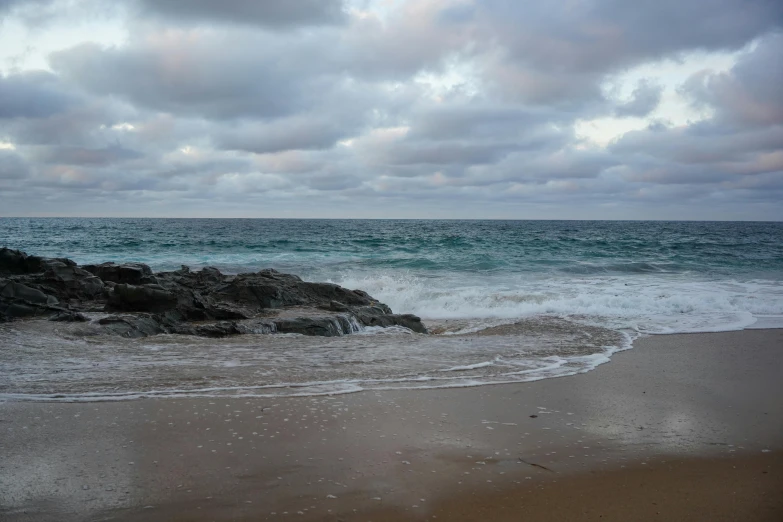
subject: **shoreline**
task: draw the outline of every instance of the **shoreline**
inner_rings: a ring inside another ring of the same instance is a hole
[[[494,497],[542,488],[554,495],[573,487],[573,497],[564,504],[579,513],[579,490],[586,495],[595,479],[607,489],[627,482],[631,470],[659,470],[648,477],[660,491],[695,472],[705,484],[733,484],[729,478],[714,483],[714,477],[734,477],[726,462],[743,470],[740,484],[753,474],[766,476],[729,513],[741,513],[771,491],[783,491],[780,454],[783,449],[783,395],[777,370],[783,357],[783,330],[750,330],[736,332],[650,336],[634,340],[634,349],[613,354],[612,361],[584,374],[525,383],[446,389],[369,391],[332,397],[175,399],[93,403],[0,403],[3,460],[0,477],[0,516],[12,520],[279,520],[285,510],[300,520],[374,520],[423,519],[441,513],[479,513],[502,520],[502,510],[514,505]],[[717,507],[728,500],[704,489],[701,494]],[[769,512],[781,517],[783,506],[772,503]],[[477,493],[468,502],[466,492]]]

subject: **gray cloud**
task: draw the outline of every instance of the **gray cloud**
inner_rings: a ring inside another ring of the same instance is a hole
[[[114,145],[101,148],[67,147],[53,147],[45,149],[40,156],[40,160],[46,163],[69,165],[102,166],[116,164],[140,158],[144,155],[136,151],[124,148],[119,145]]]
[[[438,143],[405,143],[392,146],[386,151],[382,161],[389,164],[400,165],[422,164],[435,165],[461,164],[465,165],[493,163],[505,156],[513,149],[513,145],[500,143],[480,144],[461,142],[442,142]]]
[[[755,37],[783,26],[783,4],[766,0],[703,0],[685,3],[674,0],[662,0],[641,6],[621,0],[605,0],[554,6],[544,3],[507,0],[487,0],[480,3],[480,15],[489,20],[491,26],[500,32],[512,59],[531,64],[542,70],[566,70],[576,73],[608,71],[647,59],[653,59],[690,49],[737,49]]]
[[[13,11],[16,8],[20,8],[35,9],[47,6],[56,0],[0,0],[0,15]]]
[[[302,36],[288,47],[288,41],[280,41],[269,35],[176,31],[156,38],[151,38],[123,48],[102,48],[94,44],[85,44],[51,55],[51,63],[54,70],[67,80],[95,94],[116,96],[140,107],[187,116],[200,116],[219,119],[247,116],[280,117],[315,102],[312,96],[329,88],[330,83],[305,66],[317,54],[319,41]]]
[[[778,32],[761,39],[754,50],[742,58],[738,64],[728,72],[715,74],[707,72],[696,75],[685,85],[684,90],[692,95],[695,103],[710,105],[717,111],[719,117],[733,123],[744,125],[758,125],[783,124],[783,91],[780,87],[783,83],[783,68],[772,64],[783,64],[783,33]]]
[[[259,25],[265,27],[285,27],[321,24],[330,24],[344,22],[345,16],[341,0],[289,0],[285,1],[227,0],[216,2],[209,0],[137,0],[142,13],[156,13],[175,23],[186,21],[209,22],[225,22],[239,24]]]
[[[778,126],[761,129],[736,129],[720,127],[713,122],[704,122],[687,127],[677,129],[661,128],[654,128],[627,133],[616,143],[609,148],[612,152],[623,155],[642,154],[675,162],[688,164],[699,163],[711,163],[737,160],[752,154],[777,151],[783,148],[783,127]]]
[[[483,139],[487,138],[494,139],[528,135],[544,126],[554,123],[564,116],[554,111],[525,109],[511,105],[481,105],[452,104],[445,106],[437,106],[413,115],[411,139],[451,139],[462,138]]]
[[[4,150],[0,149],[0,180],[6,180],[23,179],[29,174],[29,167],[22,157],[12,151]]]
[[[620,117],[627,116],[643,117],[649,114],[659,106],[663,90],[662,86],[654,84],[648,81],[641,81],[633,91],[631,100],[617,107],[615,114]]]
[[[582,103],[596,102],[602,98],[599,85],[605,75],[643,62],[676,55],[691,50],[726,50],[739,48],[759,35],[783,27],[783,3],[764,0],[703,0],[685,3],[673,0],[649,3],[643,7],[619,0],[572,3],[556,6],[547,3],[506,0],[487,0],[478,3],[470,19],[485,42],[493,42],[497,47],[493,60],[486,63],[486,74],[500,95],[530,103],[572,106],[575,102]]]
[[[337,118],[313,115],[309,117],[300,116],[278,120],[268,123],[264,122],[234,126],[221,132],[214,137],[217,147],[226,150],[239,150],[263,154],[290,150],[327,149],[333,147],[338,140],[348,137],[357,130],[355,126],[350,125]]]
[[[61,86],[57,77],[49,73],[37,71],[32,71],[19,74],[5,75],[0,74],[0,119],[19,118],[40,118],[49,116],[63,111],[75,102],[74,97],[66,93]]]
[[[782,73],[770,64],[783,57],[783,36],[774,34],[761,40],[754,50],[744,55],[730,71],[717,74],[699,74],[689,80],[683,89],[693,97],[693,102],[702,107],[709,107],[716,113],[713,118],[694,124],[677,128],[654,126],[649,129],[627,133],[609,148],[613,153],[624,158],[623,177],[629,181],[665,184],[717,184],[725,189],[741,186],[749,188],[756,184],[741,179],[754,176],[765,176],[766,183],[774,185],[783,171],[783,97],[776,87],[783,79]],[[783,190],[783,185],[776,188]]]
[[[121,16],[130,39],[114,48],[87,42],[50,55],[51,71],[10,72],[0,76],[0,203],[3,213],[90,212],[105,214],[335,216],[354,211],[359,216],[413,215],[426,207],[433,217],[655,217],[656,209],[666,209],[666,217],[749,215],[743,206],[751,206],[757,217],[783,217],[773,202],[783,194],[783,102],[781,84],[783,5],[762,0],[698,0],[685,5],[671,0],[632,6],[618,0],[558,4],[504,0],[408,0],[381,5],[368,1],[229,2],[128,0],[106,16]],[[665,122],[627,133],[604,149],[576,135],[574,122],[610,117],[647,117],[663,102],[661,80],[653,77],[636,85],[629,101],[619,103],[604,88],[606,80],[653,59],[679,59],[692,51],[747,50],[729,72],[702,71],[679,90],[709,117],[677,127]],[[37,3],[0,1],[0,13],[28,20]],[[68,2],[47,2],[48,27],[55,27]]]

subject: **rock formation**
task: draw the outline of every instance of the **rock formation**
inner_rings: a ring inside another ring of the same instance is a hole
[[[427,333],[419,318],[413,315],[392,313],[389,307],[360,290],[349,290],[334,284],[306,282],[297,276],[266,269],[255,273],[226,275],[211,266],[194,272],[185,266],[176,271],[153,273],[149,266],[139,263],[108,263],[79,266],[70,259],[31,256],[17,250],[0,247],[0,321],[36,317],[57,321],[90,321],[90,312],[97,317],[92,321],[107,333],[131,337],[139,337],[164,333],[220,337],[245,333],[297,333],[307,335],[333,336],[353,333],[365,326],[402,326],[418,333]]]

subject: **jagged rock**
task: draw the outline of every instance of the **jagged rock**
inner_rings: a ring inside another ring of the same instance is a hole
[[[106,330],[112,333],[123,337],[134,338],[144,337],[167,332],[155,318],[147,314],[138,314],[136,315],[110,315],[99,320],[98,324],[102,325]]]
[[[290,306],[323,306],[333,302],[338,302],[344,305],[355,306],[371,305],[376,302],[363,292],[352,291],[330,283],[318,283],[304,282],[297,276],[280,273],[274,270],[263,270],[254,274],[241,274],[223,284],[215,290],[215,297],[257,309],[275,309]]]
[[[9,299],[24,301],[28,304],[50,306],[55,305],[59,302],[54,296],[48,295],[38,289],[32,288],[20,283],[12,281],[6,281],[0,290],[0,296]]]
[[[381,315],[364,316],[362,323],[366,326],[378,326],[382,327],[397,326],[402,326],[418,333],[427,333],[426,327],[422,323],[420,318],[412,314],[385,314]]]
[[[184,266],[179,270],[154,274],[148,266],[140,263],[105,263],[80,267],[68,259],[53,259],[30,256],[21,251],[2,248],[0,254],[0,287],[0,320],[37,315],[53,315],[52,321],[86,321],[80,311],[125,312],[98,321],[104,331],[128,337],[170,333],[220,337],[245,333],[294,333],[325,336],[346,335],[367,326],[403,326],[419,333],[426,333],[426,329],[417,316],[393,314],[390,308],[360,290],[350,290],[331,283],[306,282],[297,276],[269,269],[247,274],[225,275],[212,266],[194,272]]]
[[[36,289],[15,281],[0,280],[0,316],[4,322],[10,320],[17,318],[43,315],[59,310],[54,307],[58,304],[58,300],[54,297]]]
[[[26,274],[42,272],[49,268],[49,265],[54,262],[61,263],[70,266],[76,266],[76,263],[69,259],[61,258],[44,258],[36,256],[30,256],[23,252],[2,247],[0,250],[0,274]]]
[[[417,333],[426,334],[428,332],[421,320],[421,318],[413,314],[393,314],[393,316],[397,325],[405,327]]]
[[[87,299],[93,298],[102,294],[104,289],[104,285],[102,280],[85,270],[74,265],[70,265],[57,260],[47,260],[46,265],[46,270],[40,283],[57,289],[60,295],[74,298]]]
[[[338,302],[346,305],[355,306],[362,306],[371,305],[378,302],[371,298],[365,293],[360,291],[350,290],[331,283],[319,283],[303,282],[298,285],[298,289],[304,294],[310,296],[310,304],[316,304],[322,302]]]
[[[126,284],[117,284],[114,287],[107,304],[107,310],[147,312],[159,313],[174,308],[177,303],[177,296],[157,285],[151,285],[137,286]]]
[[[84,265],[84,269],[98,277],[105,282],[120,283],[134,285],[157,284],[158,282],[148,265],[141,263],[129,263],[117,264],[110,262],[100,264]]]
[[[28,273],[27,260],[28,256],[22,252],[17,250],[13,250],[6,248],[0,248],[0,273],[13,274],[21,274]]]
[[[48,311],[38,306],[16,302],[10,302],[0,299],[0,316],[6,321],[18,318],[40,315]]]
[[[57,297],[59,301],[66,301],[72,298],[90,300],[102,295],[104,286],[103,282],[92,274],[80,268],[72,261],[68,259],[52,258],[43,258],[35,256],[29,256],[23,252],[2,248],[0,252],[0,273],[7,274],[26,286]]]
[[[275,320],[274,323],[278,333],[294,333],[312,336],[324,336],[328,337],[345,335],[358,331],[357,324],[355,321],[351,321],[352,316],[341,314],[340,315],[317,317],[299,317]]]
[[[285,292],[287,288],[294,285],[297,281],[287,280],[276,276],[270,277],[266,274],[260,273],[256,274],[241,274],[217,287],[213,295],[218,299],[243,305],[255,311],[271,308],[272,309],[305,304],[303,300],[293,292]]]
[[[195,327],[195,334],[201,336],[218,338],[243,333],[236,323],[228,321],[205,325],[200,325]]]

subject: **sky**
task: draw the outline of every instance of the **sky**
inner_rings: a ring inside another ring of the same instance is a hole
[[[783,220],[783,2],[776,0],[559,0],[219,0],[0,0],[0,216],[568,219]]]

